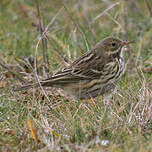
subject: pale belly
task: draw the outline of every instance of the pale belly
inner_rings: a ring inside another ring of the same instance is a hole
[[[85,98],[85,99],[97,97],[97,96],[102,95],[106,93],[115,88],[117,82],[119,81],[125,70],[125,64],[122,57],[118,60],[119,64],[118,63],[119,67],[112,67],[115,68],[119,68],[114,70],[118,72],[112,73],[111,71],[110,75],[102,75],[100,79],[87,80],[79,81],[79,82],[68,85],[63,88],[66,93],[67,91],[67,94],[72,96],[76,99],[81,99]],[[107,79],[104,78],[107,77]]]

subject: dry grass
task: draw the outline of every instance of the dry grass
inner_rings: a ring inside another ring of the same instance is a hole
[[[19,2],[5,0],[0,7],[2,10],[0,28],[0,126],[1,130],[0,135],[0,151],[130,151],[128,152],[138,151],[142,152],[152,151],[152,139],[151,135],[152,129],[152,75],[151,77],[152,45],[151,40],[152,34],[151,9],[152,5],[151,1],[146,0],[146,3],[141,0],[124,1],[118,0],[96,1],[98,0],[90,1],[85,0],[79,1],[66,1],[64,4],[59,1],[39,1],[40,10],[45,23],[45,27],[39,27],[36,5],[34,1]],[[99,97],[93,100],[93,103],[86,101],[82,102],[69,99],[59,90],[45,90],[42,88],[19,92],[13,92],[11,89],[14,85],[33,81],[37,81],[43,77],[46,77],[58,68],[68,65],[71,61],[91,48],[98,41],[107,36],[116,36],[123,39],[134,40],[135,42],[128,50],[128,55],[126,52],[127,69],[125,74],[119,83],[113,96],[109,98]],[[47,45],[43,44],[47,52],[42,52],[42,48],[41,41],[44,37],[47,41]],[[48,53],[49,60],[49,64],[45,63],[43,56]],[[40,28],[42,33],[39,35]],[[48,68],[50,73],[47,72]]]

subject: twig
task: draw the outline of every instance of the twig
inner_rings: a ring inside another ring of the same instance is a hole
[[[43,37],[43,33],[44,25],[43,26],[41,16],[39,4],[38,0],[35,0],[36,7],[38,15],[39,23],[39,28],[41,36],[42,44],[42,48],[43,60],[43,64],[45,72],[46,75],[47,72],[46,65],[49,65],[48,61],[47,48],[47,41],[45,37]]]
[[[117,25],[122,29],[123,28],[121,24],[114,18],[107,12],[106,15]]]
[[[42,37],[44,38],[45,36],[45,38],[53,48],[54,50],[60,58],[62,60],[65,62],[69,61],[68,60],[65,56],[63,56],[61,51],[58,50],[54,44],[53,40],[49,39],[48,35],[49,31],[48,32],[49,27],[53,24],[58,15],[62,12],[63,8],[64,7],[61,7],[54,17],[53,17],[46,27],[45,29],[41,29],[43,28],[38,25],[34,23],[31,24],[39,30],[42,31]]]
[[[94,44],[95,42],[96,44],[96,35],[91,26],[91,24],[89,24],[90,22],[88,15],[88,1],[86,0],[82,0],[78,2],[80,7],[82,8],[82,13],[87,24],[88,30],[91,34],[93,36],[91,36]]]
[[[138,62],[141,52],[142,48],[142,46],[146,40],[150,37],[152,33],[152,29],[151,29],[147,32],[146,32],[142,38],[140,38],[139,48],[136,60],[136,64],[137,66]]]
[[[111,5],[111,6],[106,9],[94,18],[90,23],[91,24],[92,24],[98,19],[108,12],[110,10],[121,3],[118,2]]]
[[[69,16],[69,17],[74,24],[77,28],[81,34],[86,44],[87,50],[89,50],[89,44],[88,46],[89,43],[83,31],[80,27],[75,21],[71,15],[71,14],[68,9],[63,2],[64,7],[66,11]]]
[[[149,11],[151,17],[152,19],[152,7],[150,6],[150,2],[147,0],[145,0],[146,5]]]
[[[51,46],[52,46],[55,52],[60,58],[62,60],[65,62],[68,62],[68,58],[65,56],[61,54],[63,53],[59,50],[57,48],[54,44],[54,41],[49,38],[48,34],[48,30],[45,30],[48,29],[48,26],[47,26],[43,32],[43,37],[45,37],[50,45]],[[40,28],[37,24],[33,23],[31,24],[38,29]],[[43,30],[43,29],[42,28],[42,30]],[[53,34],[52,35],[53,37]]]
[[[36,79],[39,84],[39,85],[42,90],[42,91],[44,94],[46,98],[50,104],[52,103],[48,96],[47,95],[40,82],[37,72],[37,60],[38,50],[39,44],[41,40],[41,36],[38,41],[36,46],[35,57],[35,62],[34,60],[35,64],[35,71],[34,69]],[[50,109],[51,111],[53,107],[51,104],[51,106],[47,103],[46,103]]]
[[[48,30],[48,29],[54,22],[59,14],[62,12],[63,8],[62,6],[59,10],[49,23],[46,27],[43,33],[44,35]]]
[[[128,25],[127,10],[125,5],[125,1],[123,1],[121,2],[122,12],[122,35],[123,39],[127,40],[128,38],[128,34],[127,29]],[[128,51],[127,51],[129,58],[127,61],[126,66],[127,68],[127,70],[133,61],[133,50],[131,46],[128,46]]]
[[[7,71],[16,76],[16,79],[17,77],[20,81],[24,82],[28,82],[18,74],[10,69],[9,66],[8,68],[4,62],[3,64],[0,58],[0,67],[1,65],[4,69],[9,70]]]
[[[49,38],[46,34],[46,37],[49,43],[53,48],[54,50],[63,62],[68,63],[69,60],[66,56],[62,55],[62,52],[58,50],[54,44],[53,40],[49,39]]]
[[[122,6],[121,4],[122,10],[122,27],[123,27],[122,31],[122,35],[125,40],[129,39],[128,38],[127,27],[128,23],[127,16],[127,11],[125,6],[125,2],[123,1],[121,2]]]
[[[140,58],[142,46],[142,38],[140,36],[139,46],[137,56],[135,62],[136,67],[137,66]]]

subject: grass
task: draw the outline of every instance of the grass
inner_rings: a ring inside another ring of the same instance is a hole
[[[111,35],[119,37],[123,39],[134,40],[135,42],[130,49],[133,48],[131,56],[126,53],[126,60],[129,60],[126,72],[118,84],[116,93],[107,101],[103,97],[99,97],[94,100],[94,105],[87,101],[82,102],[76,101],[75,102],[62,96],[62,94],[54,90],[45,92],[40,89],[20,92],[13,92],[11,88],[21,83],[15,75],[9,72],[12,71],[28,81],[35,81],[35,77],[32,66],[28,66],[24,59],[31,55],[35,57],[36,48],[40,34],[35,27],[31,23],[37,24],[38,20],[36,6],[34,1],[26,0],[28,1],[3,0],[0,7],[1,11],[0,18],[1,18],[0,27],[0,62],[8,66],[8,70],[0,65],[0,151],[108,151],[127,151],[132,152],[136,151],[143,152],[152,151],[152,138],[151,134],[152,130],[152,78],[151,71],[146,68],[151,66],[152,50],[152,45],[151,41],[152,35],[152,20],[149,11],[145,2],[141,0],[135,1],[135,6],[129,1],[114,0],[100,1],[96,0],[92,1],[83,0],[81,3],[75,0],[66,2],[65,5],[67,9],[63,8],[63,3],[59,0],[51,2],[47,0],[45,3],[41,0],[39,4],[42,9],[46,27],[51,22],[54,16],[54,22],[50,25],[48,35],[49,39],[48,44],[49,68],[51,76],[53,71],[67,65],[63,57],[69,62],[84,53],[100,40]],[[40,43],[37,51],[38,55],[38,75],[43,77],[43,67],[42,48]],[[120,3],[108,11],[108,14],[104,13],[103,16],[97,19],[92,24],[88,24],[97,16],[116,2]],[[149,2],[152,8],[152,1]],[[33,63],[33,57],[30,62]]]

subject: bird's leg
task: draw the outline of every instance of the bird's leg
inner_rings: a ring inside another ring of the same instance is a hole
[[[90,101],[88,102],[92,104],[90,105],[96,106],[96,105],[93,99],[91,98],[87,99]],[[81,98],[80,101],[81,102],[83,102],[85,100]]]
[[[104,105],[107,106],[109,105],[110,101],[115,93],[116,93],[117,89],[115,86],[115,89],[108,95],[103,98]]]
[[[80,98],[80,102],[83,102],[85,100],[82,98]]]
[[[96,106],[96,105],[93,99],[91,98],[89,98],[89,103],[90,101],[91,105]]]

